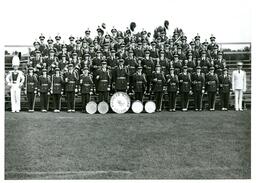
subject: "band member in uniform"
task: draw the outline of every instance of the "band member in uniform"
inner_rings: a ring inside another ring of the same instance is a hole
[[[128,73],[127,68],[124,67],[124,60],[122,59],[119,60],[119,65],[115,70],[113,74],[113,89],[114,87],[115,91],[126,92],[129,88],[129,77]]]
[[[133,80],[133,75],[134,75],[136,71],[136,67],[138,66],[137,62],[134,56],[134,53],[132,49],[129,50],[129,55],[126,59],[124,64],[126,68],[127,67],[128,68],[129,80],[129,93],[131,93],[132,85],[133,83],[132,78]]]
[[[176,96],[179,91],[179,81],[178,77],[174,72],[174,68],[172,67],[170,67],[170,75],[169,73],[166,77],[167,85],[167,89],[169,101],[169,111],[175,112],[176,110]]]
[[[232,76],[232,89],[235,94],[235,110],[238,111],[243,111],[242,107],[243,93],[246,92],[246,72],[242,70],[242,62],[238,62],[237,65],[238,69],[233,71]]]
[[[68,71],[68,72],[64,74],[65,89],[67,104],[67,112],[75,112],[75,94],[77,90],[77,86],[76,83],[78,78],[76,73],[75,73],[73,68],[73,64],[69,64]]]
[[[37,92],[37,86],[38,82],[37,78],[34,74],[33,71],[33,67],[29,67],[28,72],[28,74],[26,78],[26,82],[25,93],[27,94],[28,106],[28,112],[34,112],[34,101],[36,96],[35,95]]]
[[[133,76],[133,89],[135,93],[135,100],[139,100],[141,101],[143,100],[143,96],[145,89],[147,81],[145,76],[142,72],[142,68],[140,65],[137,69],[137,71]]]
[[[47,75],[47,71],[46,69],[42,69],[42,74],[43,75],[39,76],[38,83],[38,93],[39,91],[38,95],[40,95],[41,112],[47,112],[48,105],[51,85],[51,81],[49,76]]]
[[[219,89],[221,98],[222,106],[222,111],[227,111],[228,109],[229,103],[230,93],[232,90],[232,83],[230,75],[228,75],[227,67],[223,69],[223,74],[219,76],[219,87],[220,87]]]
[[[55,73],[56,74],[52,75],[52,88],[51,92],[53,95],[53,106],[54,112],[59,113],[61,109],[59,108],[61,107],[60,104],[61,96],[63,93],[63,86],[64,82],[63,78],[60,74],[60,69],[58,68],[55,69]]]
[[[150,52],[151,51],[147,50],[145,52],[145,57],[142,63],[143,67],[143,73],[145,73],[147,82],[146,91],[147,94],[150,94],[151,90],[152,77],[152,73],[154,69],[154,63],[151,57],[150,56]]]
[[[191,92],[191,77],[189,73],[187,71],[187,66],[184,66],[183,68],[183,72],[179,74],[179,81],[180,87],[179,89],[181,97],[181,101],[182,111],[187,111],[188,109],[188,99],[189,95]]]
[[[214,74],[214,67],[210,67],[210,71],[209,74],[206,75],[206,85],[208,97],[209,110],[212,111],[216,110],[215,109],[215,105],[216,95],[218,92],[219,85],[219,81],[217,76],[218,75]]]
[[[156,65],[156,70],[153,74],[152,78],[153,82],[153,91],[155,95],[156,103],[156,111],[159,112],[161,111],[162,105],[163,90],[163,86],[164,86],[166,80],[165,79],[164,75],[161,71],[161,67],[160,65]]]
[[[20,61],[19,57],[15,55],[12,59],[12,68],[13,66],[14,70],[10,71],[6,77],[6,81],[8,86],[10,87],[11,97],[11,104],[12,112],[19,112],[20,110],[20,105],[21,87],[23,86],[25,78],[23,72],[18,70],[20,62]]]
[[[84,67],[83,72],[83,73],[80,77],[80,83],[81,87],[80,89],[82,100],[82,111],[84,114],[86,105],[90,100],[90,95],[92,94],[93,90],[93,82],[92,77],[93,76],[89,75],[89,69],[88,67]]]
[[[110,78],[111,80],[109,72],[107,69],[107,64],[104,60],[102,63],[102,67],[98,72],[96,77],[97,83],[97,90],[99,94],[99,102],[103,101],[108,102],[109,93],[110,89]]]
[[[195,111],[201,111],[202,109],[202,98],[205,91],[205,80],[204,76],[201,72],[201,68],[202,67],[198,66],[196,68],[196,74],[195,72],[192,76],[192,86],[193,90],[194,98]]]

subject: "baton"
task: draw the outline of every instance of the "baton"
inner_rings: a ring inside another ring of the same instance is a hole
[[[73,106],[75,111],[75,106],[76,102],[75,104],[75,98],[76,98],[74,93],[74,97]]]
[[[160,111],[162,108],[162,102],[163,94],[161,94],[160,105]]]

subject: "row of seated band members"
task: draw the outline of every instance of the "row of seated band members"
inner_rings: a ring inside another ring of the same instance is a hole
[[[223,68],[227,67],[225,59],[223,59],[222,51],[218,51],[216,60],[207,56],[206,51],[203,50],[199,58],[195,58],[191,52],[188,53],[187,57],[179,58],[179,54],[175,54],[172,59],[168,59],[165,55],[165,51],[161,50],[158,58],[152,58],[150,55],[150,50],[145,50],[145,57],[138,57],[134,55],[134,50],[130,49],[124,59],[118,55],[116,54],[115,50],[111,50],[110,56],[105,56],[99,49],[96,53],[96,56],[92,58],[87,52],[82,60],[80,57],[79,58],[76,52],[73,52],[71,57],[68,60],[66,55],[62,55],[62,58],[60,59],[56,56],[53,50],[50,50],[48,58],[41,57],[40,51],[36,51],[36,56],[28,61],[28,67],[31,66],[33,67],[35,72],[39,75],[42,73],[43,68],[47,69],[49,75],[51,75],[56,67],[60,68],[61,72],[66,72],[67,70],[68,64],[72,63],[76,70],[81,74],[84,67],[88,67],[90,71],[94,73],[97,69],[101,68],[102,61],[107,61],[107,68],[111,71],[115,69],[118,65],[120,59],[124,60],[124,64],[129,70],[130,74],[134,74],[137,67],[142,65],[143,69],[143,73],[149,75],[153,72],[156,65],[159,64],[161,67],[162,72],[166,73],[169,72],[169,68],[173,67],[175,71],[175,74],[179,74],[181,71],[183,66],[187,66],[189,73],[195,72],[197,66],[201,67],[204,74],[208,73],[210,67],[214,67],[216,74],[220,75],[223,69]]]
[[[31,113],[34,109],[34,99],[36,93],[40,95],[41,111],[46,112],[49,104],[48,101],[50,95],[52,95],[54,112],[58,112],[62,109],[59,104],[61,96],[64,94],[66,98],[68,112],[75,112],[75,94],[81,94],[83,112],[86,104],[90,101],[90,96],[94,92],[99,95],[98,102],[104,101],[109,102],[109,94],[120,91],[130,93],[128,94],[134,93],[135,100],[143,101],[143,96],[146,94],[150,96],[154,95],[156,103],[156,110],[161,112],[163,94],[168,92],[169,100],[169,111],[175,111],[176,107],[176,98],[178,93],[181,97],[181,103],[182,111],[187,111],[188,107],[188,101],[189,95],[194,95],[195,110],[198,111],[202,110],[202,97],[206,92],[208,97],[209,110],[215,110],[215,106],[216,94],[220,93],[222,104],[222,110],[228,110],[230,93],[232,86],[230,77],[227,68],[223,68],[220,74],[213,73],[217,70],[213,66],[209,67],[209,70],[206,74],[201,72],[202,69],[200,65],[196,65],[195,72],[189,73],[187,65],[182,66],[181,72],[175,72],[175,67],[170,67],[164,72],[163,67],[157,63],[152,72],[147,73],[147,66],[145,72],[143,72],[144,66],[138,65],[133,73],[124,65],[125,61],[123,59],[119,59],[118,66],[112,70],[107,69],[107,62],[103,60],[101,63],[101,67],[97,67],[92,70],[88,66],[83,67],[81,75],[71,62],[68,65],[68,70],[65,72],[61,72],[60,68],[56,67],[53,74],[49,75],[46,68],[43,68],[40,75],[34,73],[34,68],[30,66],[26,78],[25,90],[27,95],[29,106],[29,110]]]

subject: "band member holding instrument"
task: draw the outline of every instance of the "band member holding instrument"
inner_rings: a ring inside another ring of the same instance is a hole
[[[75,112],[75,94],[77,90],[77,86],[76,83],[78,78],[76,73],[75,73],[73,68],[73,64],[69,64],[68,71],[68,72],[64,74],[65,89],[67,104],[67,112]]]
[[[194,99],[195,111],[201,111],[202,109],[202,97],[205,91],[205,80],[204,76],[201,72],[201,68],[202,67],[198,66],[196,68],[196,74],[195,72],[192,76],[192,84]]]
[[[21,88],[23,85],[25,79],[24,76],[23,72],[18,70],[20,62],[20,61],[19,57],[15,55],[12,59],[12,67],[15,69],[11,71],[10,71],[6,77],[6,81],[8,86],[10,87],[11,97],[11,106],[12,112],[20,112],[20,104]]]
[[[48,96],[50,95],[51,81],[50,76],[47,75],[47,71],[46,69],[42,69],[42,74],[43,75],[39,76],[38,83],[38,95],[40,96],[41,112],[47,112],[47,107],[49,98]]]
[[[152,77],[153,81],[153,91],[155,95],[156,103],[156,110],[157,112],[161,112],[162,103],[163,91],[163,87],[165,83],[165,81],[166,81],[163,73],[161,73],[161,67],[160,65],[156,65],[156,69],[155,69],[156,71],[154,72]]]
[[[93,90],[93,82],[92,77],[93,76],[89,75],[89,69],[88,67],[84,67],[83,72],[83,73],[80,77],[80,91],[82,99],[82,112],[84,113],[86,110],[86,106],[87,104],[90,100],[90,95],[92,94]]]
[[[176,96],[179,91],[179,81],[178,77],[174,72],[174,68],[172,67],[170,67],[170,75],[169,73],[166,77],[167,85],[167,89],[169,100],[169,111],[175,112],[176,110]]]
[[[212,111],[216,110],[215,109],[215,105],[216,95],[218,92],[219,86],[219,82],[218,78],[216,74],[214,74],[214,67],[210,67],[210,70],[209,74],[206,75],[206,86],[208,97],[209,110]]]
[[[59,113],[61,109],[60,108],[61,96],[63,93],[63,86],[64,82],[63,78],[60,74],[60,69],[58,68],[55,69],[55,73],[56,74],[52,75],[52,88],[51,92],[53,96],[53,108],[55,113]]]
[[[34,75],[33,71],[33,67],[29,67],[28,69],[28,73],[26,78],[25,91],[26,95],[27,93],[28,107],[28,112],[34,112],[34,101],[36,96],[37,90],[38,81],[36,75]]]
[[[102,67],[97,73],[96,79],[97,81],[97,90],[99,94],[99,102],[103,101],[108,102],[109,93],[110,89],[110,78],[111,80],[109,72],[107,69],[107,64],[104,60],[102,63]]]
[[[188,109],[188,98],[190,93],[191,95],[191,77],[189,73],[187,71],[187,66],[184,66],[183,68],[183,72],[179,74],[179,89],[181,96],[181,101],[182,111],[187,111]]]
[[[126,67],[124,67],[124,61],[123,59],[119,59],[119,66],[114,70],[113,77],[113,89],[114,87],[115,91],[126,92],[129,88],[129,77],[128,72]]]
[[[219,87],[220,87],[219,89],[221,98],[222,106],[222,111],[227,111],[228,109],[229,103],[230,93],[232,90],[232,82],[231,77],[232,76],[228,75],[228,71],[227,68],[224,68],[223,70],[223,74],[219,76],[219,85],[220,83]]]
[[[132,87],[135,93],[135,100],[140,100],[142,103],[143,97],[143,93],[144,95],[145,88],[147,81],[145,76],[142,72],[142,68],[140,65],[137,69],[137,71],[133,76],[133,85]]]

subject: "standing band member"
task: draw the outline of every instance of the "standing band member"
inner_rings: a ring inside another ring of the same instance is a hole
[[[222,106],[222,111],[227,111],[228,109],[229,104],[230,92],[232,89],[232,83],[231,78],[228,74],[227,68],[224,68],[223,71],[223,75],[220,75],[219,78],[219,82],[220,86],[219,84],[220,90],[219,88],[221,98]]]
[[[14,69],[15,70],[10,71],[6,77],[6,81],[8,86],[10,87],[11,97],[11,104],[12,112],[20,112],[20,104],[21,88],[23,85],[25,78],[24,80],[24,76],[23,72],[18,70],[20,62],[20,61],[19,57],[15,55],[12,60],[12,65]]]
[[[83,73],[80,78],[80,82],[81,88],[80,90],[82,99],[82,112],[84,113],[86,108],[86,104],[90,101],[90,94],[92,94],[93,90],[93,82],[92,78],[89,74],[89,68],[87,67],[85,67],[83,71]]]
[[[201,111],[202,109],[202,98],[205,91],[205,79],[203,73],[201,73],[201,68],[202,67],[198,66],[196,68],[196,74],[195,72],[193,76],[192,74],[192,83],[194,98],[195,111]]]
[[[63,93],[63,84],[64,82],[62,76],[60,74],[60,69],[58,68],[55,69],[55,73],[56,74],[52,75],[52,91],[51,91],[53,95],[53,104],[54,112],[56,112],[56,113],[60,112],[61,108],[60,104],[61,96]]]
[[[179,89],[181,97],[181,101],[182,111],[187,111],[188,109],[188,99],[189,95],[191,92],[191,77],[189,73],[187,71],[187,66],[184,66],[183,68],[183,72],[179,74],[179,79],[180,89]]]
[[[77,81],[77,77],[76,73],[75,73],[73,68],[73,64],[69,64],[68,71],[64,76],[65,88],[66,97],[67,103],[67,112],[75,112],[75,93],[77,89],[76,83]]]
[[[37,78],[34,74],[33,72],[34,68],[33,67],[29,67],[28,70],[28,74],[26,78],[26,84],[25,84],[26,86],[25,90],[27,95],[28,105],[28,112],[34,112],[34,104],[35,100],[34,102],[36,95],[35,97],[37,90],[37,86],[38,82]]]
[[[163,91],[163,87],[165,82],[165,78],[163,74],[162,72],[161,74],[161,67],[160,65],[156,65],[156,70],[153,74],[152,78],[153,80],[153,91],[155,95],[156,103],[156,110],[157,112],[161,112],[162,103]]]
[[[47,69],[42,69],[42,74],[43,75],[39,76],[38,83],[39,87],[38,85],[38,91],[39,91],[38,95],[40,95],[41,112],[47,112],[48,103],[50,92],[51,82],[50,78],[47,74]]]
[[[242,107],[243,93],[246,92],[246,72],[242,70],[242,62],[238,62],[237,65],[238,69],[234,71],[233,70],[232,77],[232,89],[235,94],[235,110],[238,111],[243,111]]]
[[[107,64],[104,60],[102,63],[102,67],[97,73],[96,79],[97,81],[97,91],[99,94],[99,102],[103,101],[108,102],[108,97],[110,89],[110,75],[108,70],[107,69]]]
[[[176,110],[176,97],[178,92],[179,92],[178,88],[179,82],[178,76],[175,74],[174,73],[174,68],[172,67],[170,67],[170,74],[166,76],[167,83],[167,87],[169,102],[169,111],[175,112]]]
[[[143,97],[143,95],[145,90],[145,86],[147,82],[146,78],[144,74],[142,74],[142,67],[140,66],[138,66],[138,68],[137,72],[133,75],[133,80],[132,78],[133,84],[133,89],[135,93],[135,100],[140,100],[142,103]]]
[[[119,60],[119,65],[115,70],[113,74],[113,88],[116,90],[114,91],[120,92],[118,91],[122,92],[126,92],[129,88],[129,76],[127,70],[124,66],[124,60],[122,59]]]
[[[214,67],[210,67],[210,71],[209,74],[206,75],[206,81],[207,89],[208,99],[209,109],[210,111],[214,111],[215,110],[215,106],[216,94],[218,93],[218,89],[219,83],[218,78],[216,74],[214,74]]]

